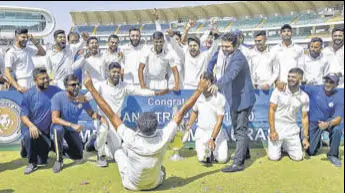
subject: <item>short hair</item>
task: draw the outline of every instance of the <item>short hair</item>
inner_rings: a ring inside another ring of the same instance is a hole
[[[180,31],[173,31],[173,37],[175,35],[179,37],[180,39],[182,37]]]
[[[323,42],[322,38],[318,37],[313,37],[315,38],[312,38],[309,44],[309,48],[311,44],[311,43],[318,42],[320,42],[322,48]]]
[[[202,77],[207,80],[210,80],[212,84],[214,81],[214,77],[212,73],[206,71],[204,72],[203,72],[202,76],[200,78]]]
[[[130,35],[131,31],[139,31],[140,34],[140,29],[138,28],[133,27],[129,29],[129,33]]]
[[[32,75],[32,76],[35,81],[37,77],[39,74],[47,73],[47,69],[44,67],[37,67],[33,70]]]
[[[15,30],[15,35],[23,34],[27,34],[28,33],[28,29],[26,28],[19,28]]]
[[[93,36],[89,37],[89,39],[87,40],[87,44],[88,46],[91,40],[96,40],[98,43],[98,41],[97,37]]]
[[[281,32],[285,29],[290,29],[292,32],[292,28],[291,25],[287,24],[285,24],[281,27],[280,32]]]
[[[337,31],[345,32],[344,31],[344,27],[338,26],[339,27],[334,27],[332,31],[332,35]]]
[[[257,31],[254,33],[254,37],[261,36],[265,36],[266,38],[266,31],[262,30],[261,31]]]
[[[153,33],[152,38],[155,39],[159,39],[164,38],[164,34],[162,32],[158,31],[157,31]]]
[[[78,37],[79,40],[80,36],[79,33],[75,32],[70,32],[67,37],[67,41],[69,41],[71,36],[75,36]]]
[[[63,30],[56,30],[53,35],[55,40],[56,38],[59,34],[65,34],[65,31]]]
[[[238,44],[237,43],[238,38],[234,32],[228,32],[224,33],[221,37],[221,40],[225,41],[232,42],[232,43],[234,46]]]
[[[157,129],[158,123],[157,117],[155,113],[153,112],[144,112],[144,113],[140,115],[137,121],[137,126],[141,133],[147,136],[153,135]]]
[[[197,43],[199,46],[200,48],[200,39],[197,37],[189,37],[187,40],[189,46],[189,43],[193,41]]]
[[[76,75],[72,74],[67,74],[69,75],[66,75],[63,81],[64,83],[65,88],[67,88],[68,85],[66,84],[70,81],[75,81],[79,82],[78,77]]]
[[[108,65],[108,69],[109,71],[113,69],[114,68],[121,69],[121,65],[117,62],[112,62]]]
[[[115,34],[111,34],[108,38],[108,40],[109,42],[111,38],[118,39],[120,38],[116,35]]]
[[[301,76],[302,78],[304,73],[303,70],[301,68],[295,67],[297,68],[293,68],[289,70],[289,73],[295,73]]]

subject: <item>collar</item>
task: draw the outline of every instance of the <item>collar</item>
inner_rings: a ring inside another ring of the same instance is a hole
[[[283,41],[278,45],[282,48],[290,48],[295,46],[295,44],[292,40],[292,43],[288,46],[286,46],[283,42]]]
[[[269,45],[268,47],[267,45],[265,50],[261,52],[262,51],[258,50],[256,46],[255,46],[253,50],[256,52],[254,53],[265,53],[269,52]]]
[[[297,96],[301,95],[301,91],[300,86],[297,92],[293,94],[292,93],[288,86],[287,85],[286,93],[292,95],[293,96]]]

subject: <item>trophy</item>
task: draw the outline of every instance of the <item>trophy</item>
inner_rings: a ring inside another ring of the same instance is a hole
[[[186,127],[186,121],[184,120],[183,119],[179,127],[178,125],[176,136],[175,134],[175,136],[171,143],[169,143],[169,147],[174,151],[174,153],[170,158],[170,160],[176,161],[185,159],[179,155],[179,150],[181,150],[182,149],[184,145],[182,141]],[[173,110],[174,114],[177,112],[177,106],[174,106]]]

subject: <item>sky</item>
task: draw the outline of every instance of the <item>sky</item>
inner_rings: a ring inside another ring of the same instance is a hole
[[[66,31],[69,31],[72,25],[72,19],[69,12],[72,11],[82,11],[105,10],[131,10],[136,9],[165,8],[174,7],[193,6],[219,3],[222,1],[54,1],[0,1],[0,5],[27,7],[39,8],[44,9],[50,12],[54,17],[56,21],[56,25],[55,29],[62,29]]]

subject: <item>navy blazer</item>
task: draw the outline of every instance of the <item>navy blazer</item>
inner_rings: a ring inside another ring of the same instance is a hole
[[[249,65],[247,60],[241,51],[238,49],[233,52],[229,62],[228,63],[224,74],[216,83],[219,89],[225,96],[230,107],[230,111],[240,111],[248,108],[254,105],[255,101],[256,101],[255,92],[252,81],[251,76]],[[217,62],[217,58],[219,51],[217,51],[213,56],[209,62],[207,68],[207,72],[213,73],[213,68]]]

